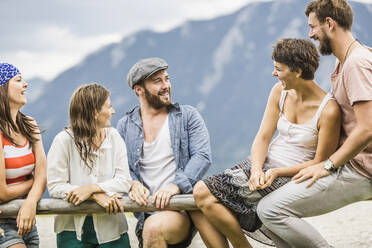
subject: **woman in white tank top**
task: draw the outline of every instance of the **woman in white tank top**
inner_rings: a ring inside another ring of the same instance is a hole
[[[256,212],[257,203],[263,197],[291,180],[291,177],[304,168],[328,158],[337,149],[340,129],[340,113],[337,103],[324,91],[313,80],[319,61],[319,56],[315,47],[310,41],[302,39],[282,39],[275,44],[272,56],[274,66],[273,75],[281,81],[274,85],[270,94],[260,128],[253,143],[250,156],[239,164],[219,175],[212,176],[197,183],[194,189],[194,195],[197,206],[201,209],[201,218],[205,219],[202,225],[197,226],[205,243],[211,247],[228,247],[227,239],[235,247],[251,247],[243,233],[261,242],[272,245],[272,241],[267,237]],[[272,140],[276,130],[279,134]]]

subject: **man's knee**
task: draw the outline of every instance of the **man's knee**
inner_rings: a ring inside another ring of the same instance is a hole
[[[189,233],[191,223],[187,214],[183,212],[171,211],[163,211],[158,213],[154,214],[147,218],[144,224],[144,228],[142,233],[144,244],[153,244],[162,243],[175,244],[180,242],[186,238]]]
[[[163,235],[162,229],[162,225],[161,223],[157,221],[153,221],[150,219],[149,219],[145,221],[142,235],[144,240],[148,240],[147,241],[151,240],[155,238],[161,238]]]
[[[198,208],[200,208],[204,207],[207,202],[208,197],[211,194],[208,188],[203,181],[198,181],[194,187],[193,192],[193,196],[195,200],[195,202]]]
[[[281,213],[280,209],[274,205],[276,204],[266,198],[265,198],[261,200],[260,200],[257,206],[257,214],[262,222],[265,224],[265,223],[273,221],[278,219]]]

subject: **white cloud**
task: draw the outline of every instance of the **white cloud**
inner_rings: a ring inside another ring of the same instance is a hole
[[[37,76],[41,76],[46,79],[50,80],[58,73],[81,61],[85,56],[104,45],[119,41],[121,38],[121,34],[101,34],[81,37],[74,34],[66,27],[47,26],[34,32],[33,40],[37,45],[38,47],[42,47],[45,49],[32,49],[36,47],[34,46],[28,49],[26,48],[7,52],[2,54],[2,60],[10,62],[20,68],[25,78],[31,78]]]

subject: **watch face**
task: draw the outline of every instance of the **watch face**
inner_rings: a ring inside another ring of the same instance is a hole
[[[324,163],[324,168],[329,171],[331,171],[333,169],[333,165],[332,162],[331,162],[328,160],[327,159]]]

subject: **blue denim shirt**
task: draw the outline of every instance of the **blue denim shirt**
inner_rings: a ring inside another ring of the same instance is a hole
[[[173,183],[179,187],[182,193],[187,194],[192,193],[193,187],[196,182],[200,180],[207,171],[211,164],[211,154],[209,134],[205,124],[201,116],[195,108],[187,105],[180,105],[176,103],[169,106],[169,112],[168,117],[171,142],[175,160],[177,166],[175,178]],[[140,114],[140,107],[136,106],[133,110],[127,113],[117,124],[117,129],[124,140],[127,148],[128,160],[131,176],[133,180],[137,180],[144,183],[140,175],[139,162],[144,141],[144,135],[142,125],[142,120]]]

